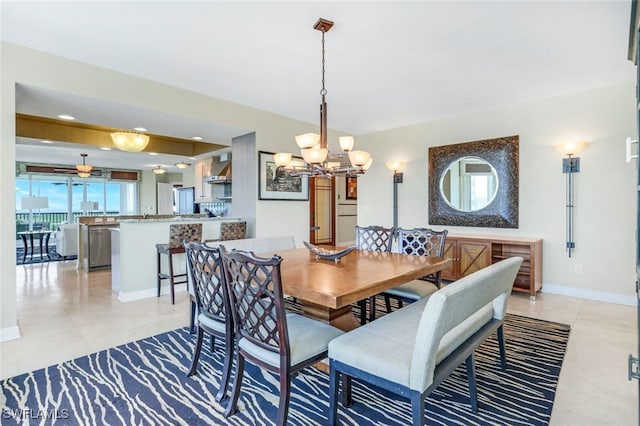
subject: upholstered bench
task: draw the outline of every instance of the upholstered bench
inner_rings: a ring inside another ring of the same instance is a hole
[[[337,412],[338,380],[340,375],[346,375],[347,379],[343,381],[342,404],[350,405],[350,378],[355,377],[411,399],[414,425],[424,425],[425,397],[431,392],[462,363],[466,362],[472,410],[477,411],[473,352],[497,329],[502,369],[506,368],[503,332],[502,328],[509,294],[523,259],[518,257],[504,260],[465,277],[422,299],[335,339],[329,344],[328,351],[330,362],[330,398],[329,425],[337,424]]]

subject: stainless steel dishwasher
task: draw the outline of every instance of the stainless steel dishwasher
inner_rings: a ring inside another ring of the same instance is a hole
[[[89,268],[107,267],[111,265],[111,239],[110,230],[108,227],[96,226],[91,226],[89,229]]]

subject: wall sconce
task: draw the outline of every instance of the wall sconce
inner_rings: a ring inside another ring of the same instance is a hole
[[[566,249],[570,258],[572,251],[575,247],[575,243],[573,239],[573,181],[572,177],[574,173],[580,173],[580,157],[573,157],[585,148],[587,143],[584,141],[579,142],[571,142],[562,144],[556,144],[556,148],[568,157],[563,159],[562,167],[562,171],[566,176]]]
[[[397,229],[398,223],[398,184],[403,182],[403,175],[402,170],[404,170],[405,164],[402,162],[396,161],[391,162],[386,162],[385,164],[388,169],[394,172],[393,179],[394,186],[393,187],[393,227]]]

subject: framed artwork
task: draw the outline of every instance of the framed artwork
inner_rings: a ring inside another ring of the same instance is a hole
[[[346,186],[346,199],[351,200],[357,200],[357,178],[355,177],[348,176],[345,178]]]
[[[258,176],[259,182],[259,200],[274,200],[307,201],[309,198],[308,176],[296,177],[286,176],[284,172],[280,171],[276,165],[274,160],[273,153],[267,152],[259,151],[259,172]],[[302,160],[302,158],[293,156],[292,158]]]

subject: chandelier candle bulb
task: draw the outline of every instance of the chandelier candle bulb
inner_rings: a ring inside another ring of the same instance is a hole
[[[290,165],[291,163],[292,154],[290,153],[277,153],[275,154],[274,155],[274,161],[277,167],[286,167]]]
[[[308,148],[301,150],[302,155],[306,163],[311,164],[320,164],[324,162],[327,157],[329,151],[325,148]]]
[[[364,151],[350,151],[348,153],[349,159],[353,167],[364,167],[368,163],[371,158],[370,154]]]
[[[339,143],[341,148],[344,152],[348,152],[352,150],[353,148],[354,142],[354,138],[351,136],[342,136],[340,137],[339,138]]]
[[[308,133],[300,135],[295,137],[296,142],[299,148],[304,149],[316,147],[320,141],[320,135],[315,133]]]

